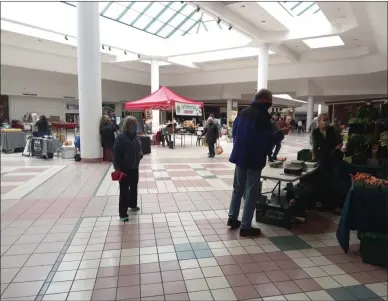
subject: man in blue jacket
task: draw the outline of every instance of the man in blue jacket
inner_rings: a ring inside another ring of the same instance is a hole
[[[266,89],[261,89],[255,96],[251,106],[241,111],[235,120],[233,126],[233,148],[229,162],[236,164],[234,179],[232,196],[229,213],[229,219],[227,225],[233,229],[238,229],[241,225],[240,234],[241,237],[256,236],[261,235],[261,230],[251,225],[256,205],[259,195],[259,190],[261,171],[265,167],[268,151],[271,145],[284,138],[284,132],[288,132],[288,128],[278,130],[273,128],[271,121],[271,116],[267,111],[272,105],[272,92]],[[241,199],[246,188],[246,197],[241,223],[238,219],[241,203]]]

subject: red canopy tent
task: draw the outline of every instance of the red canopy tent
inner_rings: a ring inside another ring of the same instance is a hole
[[[185,98],[185,97],[181,96],[167,88],[166,86],[162,86],[159,90],[139,100],[125,103],[125,110],[140,110],[155,109],[159,109],[164,110],[173,108],[175,105],[175,103],[187,104],[200,105],[202,109],[204,105],[203,102],[199,102]]]

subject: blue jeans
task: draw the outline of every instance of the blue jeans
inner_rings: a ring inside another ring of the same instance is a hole
[[[261,174],[261,170],[248,169],[244,169],[236,166],[235,170],[232,197],[229,212],[229,217],[233,220],[237,220],[238,218],[241,204],[241,200],[246,188],[246,196],[242,219],[242,223],[241,228],[246,229],[250,228],[252,221],[256,205],[259,195],[259,191]]]

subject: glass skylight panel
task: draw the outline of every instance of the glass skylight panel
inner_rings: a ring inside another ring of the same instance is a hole
[[[174,29],[175,28],[169,25],[167,25],[156,35],[159,35],[161,37],[166,38]]]
[[[152,18],[147,16],[144,14],[132,25],[135,27],[139,29],[142,29],[146,27],[152,20]]]
[[[162,27],[164,23],[161,22],[157,20],[154,20],[152,24],[145,30],[148,32],[153,34],[157,34],[155,33]]]
[[[179,14],[175,16],[168,24],[169,25],[175,27],[176,27],[184,21],[187,17],[181,14]]]
[[[149,2],[143,2],[135,1],[134,5],[130,8],[138,12],[142,13],[146,7],[151,3]]]
[[[281,5],[291,16],[296,17],[304,15],[313,14],[317,13],[320,9],[318,5],[314,2],[306,1],[307,2],[301,1],[294,2],[292,1],[283,1],[278,3],[282,4]]]
[[[162,13],[158,18],[158,20],[164,23],[166,22],[176,14],[176,10],[175,12],[172,8],[171,10],[171,5],[167,10]]]
[[[165,8],[165,5],[164,5],[159,2],[153,2],[152,6],[147,10],[145,14],[150,17],[155,18],[160,12],[161,11]]]
[[[130,9],[120,18],[120,22],[122,22],[129,25],[138,17],[140,13],[131,9]]]
[[[334,36],[318,38],[308,39],[302,40],[307,46],[313,49],[320,48],[334,47],[338,46],[342,46],[345,44],[344,43],[340,37],[340,36],[336,35],[338,36]]]
[[[171,6],[169,7],[172,9],[176,11],[177,11],[182,8],[182,6],[186,5],[185,3],[177,2],[173,2]]]
[[[196,21],[192,19],[188,19],[180,28],[180,30],[185,31],[186,31],[197,22],[198,21]]]
[[[196,11],[196,8],[190,5],[186,5],[182,10],[180,13],[185,16],[189,16],[191,14],[195,11]]]
[[[125,8],[125,7],[121,5],[114,2],[111,3],[111,4],[103,14],[105,16],[112,19],[116,19],[123,11]]]

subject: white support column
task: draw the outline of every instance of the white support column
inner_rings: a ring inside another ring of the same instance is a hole
[[[258,66],[257,87],[257,92],[261,89],[266,89],[268,86],[268,75],[269,55],[269,45],[263,45],[259,47],[258,60]]]
[[[306,126],[307,130],[308,128],[312,122],[313,118],[314,108],[314,103],[313,96],[308,96],[308,100],[307,117]]]
[[[159,62],[156,60],[151,60],[151,93],[153,93],[159,89],[160,88],[159,83]],[[158,110],[152,110],[152,133],[156,133],[159,129],[160,123],[160,111]]]
[[[318,104],[318,114],[319,116],[322,112],[322,105],[320,104]]]
[[[227,123],[229,126],[229,118],[232,110],[233,110],[232,106],[233,102],[232,99],[228,99],[227,102]]]
[[[78,80],[78,91],[79,103],[80,125],[81,153],[81,157],[84,162],[96,162],[101,161],[102,153],[99,131],[99,124],[102,112],[101,75],[100,31],[99,17],[99,2],[77,2],[77,58]]]

